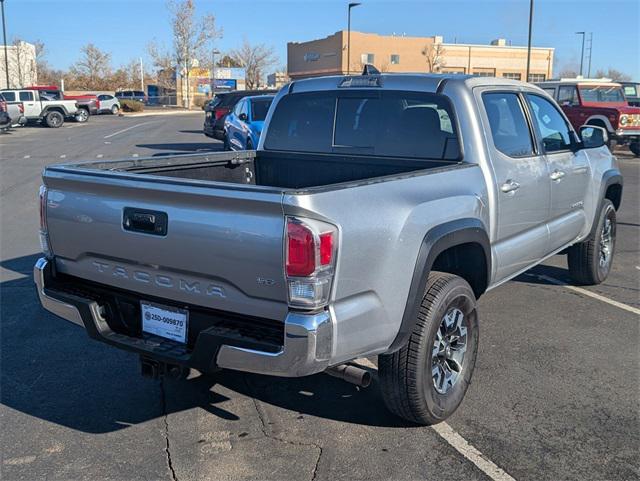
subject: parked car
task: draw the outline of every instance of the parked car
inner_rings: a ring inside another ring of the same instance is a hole
[[[242,98],[225,118],[224,133],[223,141],[225,150],[253,150],[257,146],[269,108],[275,96],[273,95],[262,95]]]
[[[47,126],[53,128],[57,128],[63,125],[65,118],[71,117],[75,118],[79,113],[77,101],[73,100],[53,100],[45,94],[41,94],[39,90],[7,89],[3,89],[2,93],[5,99],[9,102],[19,101],[23,103],[24,109],[24,116],[27,122],[42,122]]]
[[[148,99],[143,91],[133,90],[123,90],[115,92],[115,97],[119,100],[134,100],[142,102],[146,104]]]
[[[570,276],[582,285],[603,283],[611,269],[616,243],[616,213],[622,198],[622,178],[616,159],[605,145],[606,131],[590,124],[575,131],[558,105],[538,87],[514,80],[457,75],[387,74],[299,79],[276,95],[256,151],[210,153],[46,166],[40,193],[40,237],[45,255],[35,264],[34,275],[40,300],[47,310],[85,328],[91,338],[141,355],[143,374],[182,376],[192,367],[206,373],[220,369],[293,377],[325,372],[364,386],[370,374],[348,362],[361,357],[378,356],[379,383],[385,403],[393,413],[411,422],[433,425],[454,413],[470,385],[478,350],[479,316],[476,299],[555,254],[567,252]]]
[[[100,102],[100,106],[99,113],[110,113],[116,116],[120,111],[120,103],[117,97],[107,94],[101,94],[97,96]]]
[[[624,93],[626,99],[630,106],[640,107],[640,83],[636,82],[619,82],[623,87]]]
[[[5,108],[10,121],[10,124],[3,127],[5,130],[13,126],[17,125],[21,125],[26,123],[26,119],[24,115],[24,106],[22,102],[16,101],[8,101],[0,91],[0,103],[4,103],[4,108]]]
[[[12,126],[11,118],[8,112],[8,108],[7,103],[4,99],[0,98],[0,131],[4,131]]]
[[[31,86],[26,88],[40,92],[41,97],[51,101],[56,100],[76,100],[78,107],[78,113],[72,118],[76,121],[82,123],[87,121],[91,115],[97,115],[99,110],[100,106],[97,96],[94,94],[70,95],[65,95],[56,85],[50,85],[46,86]]]
[[[275,94],[277,90],[250,90],[246,91],[233,91],[222,94],[216,94],[216,97],[221,96],[220,101],[212,106],[210,111],[211,115],[206,110],[203,132],[208,136],[218,140],[224,140],[224,123],[226,115],[231,112],[239,100],[248,96]]]
[[[640,156],[640,108],[629,106],[625,97],[621,84],[602,79],[561,79],[563,80],[542,82],[537,84],[542,88],[559,103],[576,130],[583,125],[595,125],[603,128],[607,131],[609,139],[619,145],[628,145],[635,156]]]

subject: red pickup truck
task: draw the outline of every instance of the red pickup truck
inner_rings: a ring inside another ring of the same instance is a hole
[[[606,129],[610,139],[619,145],[628,145],[635,156],[640,156],[640,107],[634,107],[629,105],[623,91],[621,84],[605,79],[564,79],[556,81],[541,82],[537,84],[558,102],[575,128],[577,129],[586,124],[599,126]]]

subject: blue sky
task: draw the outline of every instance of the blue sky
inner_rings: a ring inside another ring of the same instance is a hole
[[[19,36],[28,41],[38,39],[45,42],[48,62],[57,68],[67,68],[78,58],[80,48],[89,41],[111,53],[113,66],[118,66],[141,56],[146,59],[146,45],[152,38],[169,46],[171,41],[169,20],[164,0],[5,0],[8,39]],[[508,38],[515,45],[526,45],[529,0],[471,1],[393,1],[361,0],[363,4],[352,11],[352,29],[383,34],[402,33],[413,36],[443,35],[446,42],[473,43],[485,44],[498,37]],[[573,32],[580,31],[593,32],[592,73],[599,68],[612,67],[627,73],[640,81],[640,0],[535,0],[533,46],[556,47],[556,73],[565,66],[578,67],[580,55],[580,37]],[[278,66],[286,64],[286,43],[323,37],[346,27],[346,1],[318,0],[278,1],[260,0],[196,0],[198,14],[213,13],[224,34],[217,47],[224,52],[238,46],[246,36],[252,43],[265,43],[273,46],[279,58]]]

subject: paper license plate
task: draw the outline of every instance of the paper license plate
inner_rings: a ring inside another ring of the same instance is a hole
[[[182,343],[187,343],[188,314],[188,310],[160,305],[143,301],[141,303],[142,331]]]

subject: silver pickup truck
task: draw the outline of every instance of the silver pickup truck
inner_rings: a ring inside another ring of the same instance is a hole
[[[414,423],[431,424],[444,420],[459,406],[470,382],[478,349],[479,325],[476,298],[555,254],[567,254],[570,273],[579,284],[601,283],[609,273],[615,246],[616,216],[622,197],[622,179],[602,129],[589,125],[576,134],[556,103],[538,87],[515,81],[464,76],[371,74],[360,76],[318,78],[291,82],[279,92],[269,111],[257,150],[48,166],[42,175],[40,236],[44,255],[36,264],[34,276],[44,308],[85,328],[91,338],[141,354],[143,373],[179,375],[188,367],[208,372],[224,369],[291,377],[326,372],[360,384],[368,383],[368,374],[351,361],[377,354],[382,394],[390,411]]]

